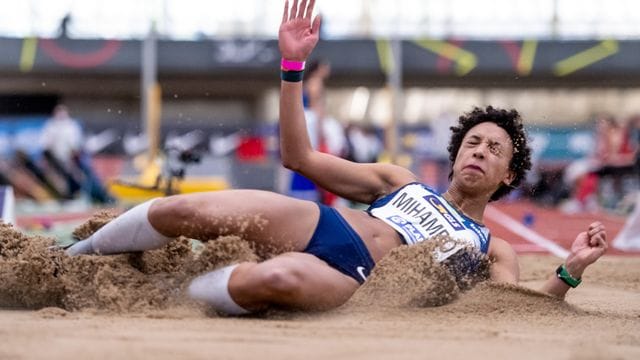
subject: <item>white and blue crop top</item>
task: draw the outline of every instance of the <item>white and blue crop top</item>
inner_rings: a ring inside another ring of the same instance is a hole
[[[469,245],[486,254],[488,250],[490,239],[490,233],[487,227],[474,221],[456,209],[445,199],[431,188],[421,183],[409,183],[396,191],[373,202],[367,211],[370,215],[380,219],[395,229],[403,238],[408,245],[419,243],[438,235],[447,235],[459,241],[439,246],[435,254],[437,261],[442,261]]]

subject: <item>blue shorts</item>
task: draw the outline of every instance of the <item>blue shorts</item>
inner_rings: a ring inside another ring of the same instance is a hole
[[[327,263],[332,267],[357,281],[361,284],[363,284],[375,265],[368,250],[360,237],[338,212],[332,208],[318,203],[320,210],[320,215],[318,223],[314,233],[307,247],[304,252],[314,255]]]

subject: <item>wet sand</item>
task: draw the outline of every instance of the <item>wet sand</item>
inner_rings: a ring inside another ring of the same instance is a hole
[[[190,240],[180,239],[165,248],[145,253],[102,257],[93,256],[67,257],[61,252],[47,249],[54,239],[23,236],[11,227],[0,227],[0,359],[66,359],[74,357],[92,358],[165,359],[329,358],[365,359],[376,358],[412,359],[420,358],[629,359],[640,359],[640,257],[605,257],[586,271],[583,284],[569,293],[566,302],[533,291],[553,272],[560,259],[544,255],[521,256],[522,287],[497,285],[484,282],[463,293],[452,278],[433,265],[425,255],[428,249],[419,247],[400,249],[380,263],[365,286],[344,306],[331,312],[310,314],[273,311],[253,318],[222,318],[185,299],[183,290],[189,279],[202,272],[237,260],[254,260],[258,258],[248,244],[237,238],[230,237],[209,242],[199,252],[192,252]],[[408,265],[415,269],[410,272],[403,271]],[[100,223],[89,226],[91,233]]]

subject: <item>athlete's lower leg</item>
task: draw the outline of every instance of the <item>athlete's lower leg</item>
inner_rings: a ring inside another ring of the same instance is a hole
[[[206,303],[219,313],[227,315],[242,315],[250,312],[247,308],[240,306],[232,297],[229,292],[229,282],[233,271],[240,265],[234,264],[204,274],[193,279],[188,288],[188,293],[191,298]],[[254,306],[253,310],[257,310]]]
[[[128,252],[149,250],[159,248],[170,242],[174,238],[160,233],[151,224],[148,217],[149,209],[157,199],[153,199],[142,204],[136,206],[116,218],[101,228],[88,238],[80,241],[67,249],[67,254],[71,255],[88,254],[112,254]]]

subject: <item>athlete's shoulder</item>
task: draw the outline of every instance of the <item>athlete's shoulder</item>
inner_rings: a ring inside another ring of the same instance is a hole
[[[441,195],[437,190],[426,184],[422,182],[418,182],[417,181],[413,182],[406,185],[414,185],[422,187],[424,189],[430,193],[437,196],[441,196]]]

